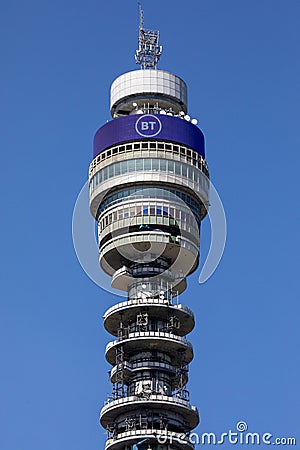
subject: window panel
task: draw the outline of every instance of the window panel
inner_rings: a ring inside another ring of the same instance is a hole
[[[128,171],[131,172],[135,171],[135,161],[133,160],[129,160],[127,161],[128,165]]]
[[[174,173],[174,161],[167,161],[167,165],[168,169],[167,169],[169,173]]]
[[[145,170],[150,171],[151,169],[151,160],[152,159],[148,158],[144,160],[144,170],[147,171]]]
[[[136,167],[136,171],[142,171],[143,169],[143,164],[144,160],[142,159],[137,159],[136,161],[135,159]]]
[[[152,170],[154,171],[158,171],[159,169],[159,161],[157,159],[153,159],[152,162]]]
[[[114,175],[114,164],[109,166],[108,167],[108,174],[109,178],[113,177]]]
[[[179,162],[175,162],[175,173],[176,175],[180,175],[181,173],[181,164]]]
[[[160,170],[165,172],[166,170],[166,165],[167,161],[163,159],[161,159],[160,161],[159,159],[160,169]]]
[[[115,165],[115,176],[121,175],[120,174],[120,162],[117,162]]]
[[[108,169],[106,166],[103,170],[103,181],[107,180],[108,176]]]

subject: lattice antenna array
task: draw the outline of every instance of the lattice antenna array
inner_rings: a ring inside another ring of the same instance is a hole
[[[162,53],[162,46],[159,45],[159,31],[155,30],[148,30],[144,29],[144,15],[142,7],[139,2],[139,13],[140,17],[139,30],[139,47],[136,51],[135,57],[136,63],[140,65],[141,69],[156,69],[159,60]]]

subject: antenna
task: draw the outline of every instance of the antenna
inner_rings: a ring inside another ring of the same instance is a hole
[[[139,11],[140,21],[139,30],[143,29],[144,27],[144,15],[141,3],[139,1],[138,5],[139,7]]]
[[[155,30],[148,30],[144,29],[144,15],[141,3],[138,3],[139,7],[139,47],[136,51],[135,57],[136,63],[140,65],[141,69],[156,69],[159,60],[162,53],[162,46],[158,46],[159,36],[159,31]]]

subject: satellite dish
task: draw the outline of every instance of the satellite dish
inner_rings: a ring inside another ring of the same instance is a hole
[[[185,116],[185,112],[184,111],[180,111],[179,114],[181,116]]]
[[[198,120],[196,119],[192,119],[191,122],[192,124],[197,125],[198,124]]]
[[[143,114],[143,110],[139,109],[140,110],[137,110],[136,114]]]
[[[160,112],[160,114],[166,115],[167,114],[165,110],[161,109]]]
[[[186,121],[190,121],[190,119],[191,119],[189,115],[185,115],[184,118]]]
[[[168,112],[167,114],[168,116],[172,116],[174,115],[170,112]]]
[[[138,106],[137,103],[134,102],[132,105],[133,107],[137,107]]]

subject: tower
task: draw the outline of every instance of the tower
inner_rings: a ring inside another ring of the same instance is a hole
[[[189,434],[199,423],[198,409],[191,404],[187,388],[189,365],[193,358],[193,347],[185,336],[194,328],[194,315],[190,309],[179,302],[178,297],[186,288],[186,278],[199,266],[200,224],[207,212],[209,181],[208,167],[205,158],[204,137],[195,120],[191,121],[187,107],[187,85],[176,75],[156,68],[162,52],[158,31],[144,29],[143,12],[140,6],[139,48],[136,53],[136,60],[141,69],[122,74],[112,83],[110,101],[111,120],[97,131],[94,140],[94,153],[89,172],[90,198],[90,210],[98,225],[99,260],[101,268],[111,277],[113,287],[127,293],[127,299],[109,308],[104,315],[104,327],[115,338],[106,346],[106,359],[112,367],[110,374],[113,392],[100,412],[100,423],[108,432],[106,450],[146,450],[193,449]]]

